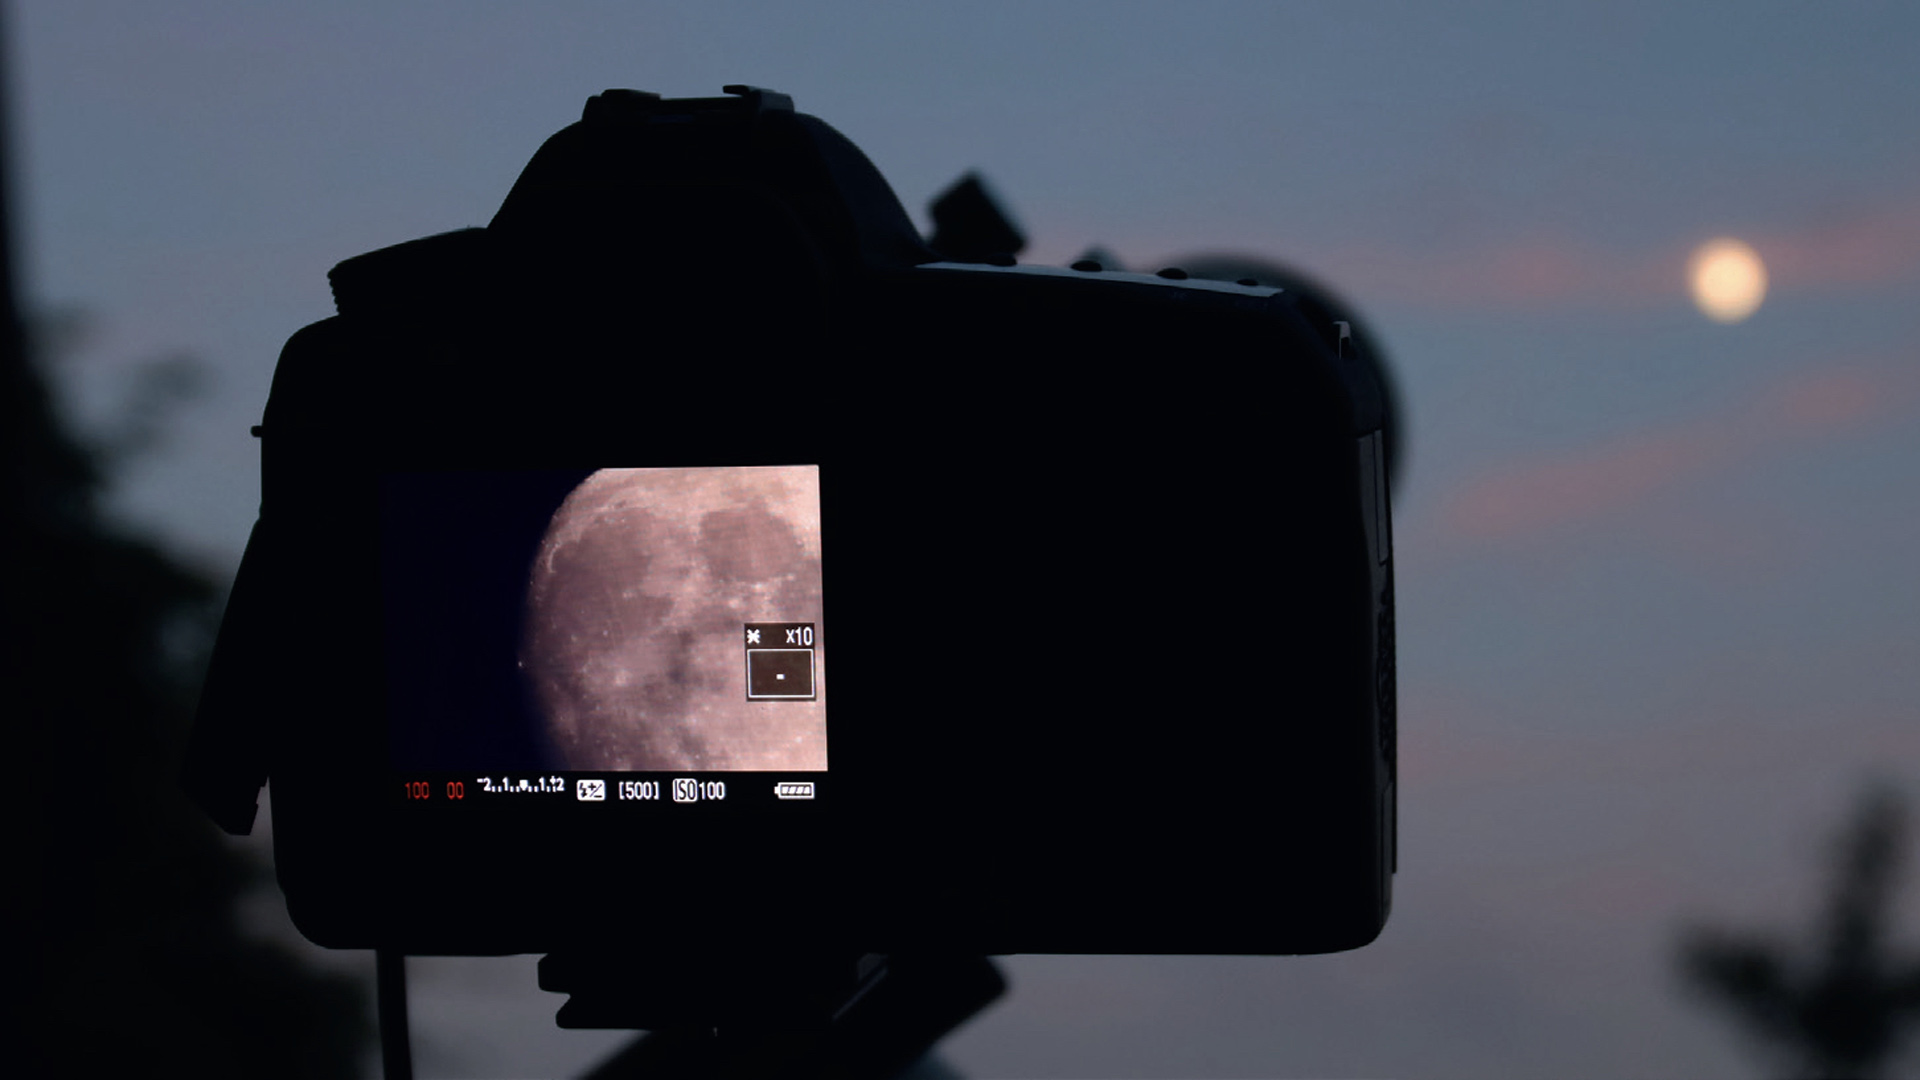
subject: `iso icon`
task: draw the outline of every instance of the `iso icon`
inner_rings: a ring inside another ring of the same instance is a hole
[[[581,778],[576,781],[576,797],[578,801],[604,801],[606,797],[605,779],[593,779]]]
[[[690,778],[675,778],[672,783],[672,798],[675,803],[689,803],[696,802],[699,797],[699,786],[697,780]]]

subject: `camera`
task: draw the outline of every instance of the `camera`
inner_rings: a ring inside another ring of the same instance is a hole
[[[732,86],[711,100],[608,90],[537,152],[490,223],[359,255],[330,273],[339,314],[296,332],[281,355],[260,428],[263,499],[216,644],[187,770],[189,789],[225,828],[244,832],[270,776],[278,876],[300,931],[324,946],[472,955],[670,946],[685,951],[1309,953],[1363,946],[1386,921],[1395,853],[1393,595],[1383,391],[1376,361],[1324,304],[1288,289],[1160,274],[1019,265],[1007,251],[923,240],[881,174],[848,139],[775,92]]]

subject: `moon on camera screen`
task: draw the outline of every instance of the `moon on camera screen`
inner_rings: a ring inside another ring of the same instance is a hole
[[[384,680],[393,765],[405,771],[823,772],[827,766],[819,469],[815,466],[394,472],[381,477],[380,540]],[[347,650],[338,662],[364,662]]]
[[[823,771],[827,768],[818,469],[810,466],[598,470],[569,492],[546,526],[529,570],[518,662],[548,737],[564,769],[617,771]]]

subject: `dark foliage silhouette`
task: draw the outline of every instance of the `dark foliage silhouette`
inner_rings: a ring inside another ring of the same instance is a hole
[[[1891,789],[1875,788],[1863,795],[1854,819],[1837,848],[1832,892],[1810,949],[1796,950],[1790,943],[1760,936],[1699,929],[1690,932],[1681,949],[1682,968],[1689,981],[1731,1010],[1748,1030],[1783,1056],[1786,1066],[1797,1076],[1869,1078],[1883,1074],[1920,1017],[1920,957],[1898,955],[1888,943],[1890,904],[1898,883],[1904,853],[1906,816],[1904,803]]]
[[[129,1075],[172,1062],[203,1076],[344,1076],[357,1074],[369,1032],[363,990],[350,981],[308,970],[289,950],[248,936],[239,925],[239,905],[268,878],[258,860],[230,846],[177,789],[178,765],[218,591],[212,580],[175,562],[150,543],[107,526],[94,505],[101,478],[94,456],[59,428],[39,374],[16,347],[7,355],[6,596],[10,668],[5,712],[22,754],[13,773],[22,813],[13,816],[17,925],[34,950],[26,1038],[44,1074]]]
[[[97,507],[106,458],[63,428],[22,325],[13,278],[4,189],[0,189],[0,632],[0,717],[8,736],[5,921],[15,946],[8,1075],[129,1076],[180,1072],[201,1077],[331,1077],[357,1074],[370,1032],[364,991],[351,981],[309,969],[290,951],[245,933],[239,907],[267,876],[259,861],[231,847],[178,790],[179,762],[219,590],[215,582],[105,520]],[[135,397],[158,401],[166,396],[149,386]],[[177,364],[158,376],[177,381]]]

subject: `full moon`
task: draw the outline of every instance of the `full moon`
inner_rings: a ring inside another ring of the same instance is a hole
[[[1766,269],[1758,254],[1747,244],[1733,238],[1719,238],[1707,242],[1695,250],[1689,263],[1689,279],[1693,299],[1700,310],[1711,319],[1724,323],[1738,323],[1753,314],[1764,300],[1768,283]]]
[[[521,661],[554,745],[569,769],[621,771],[825,771],[824,637],[813,642],[813,700],[753,700],[748,697],[744,625],[751,623],[822,623],[818,469],[789,467],[598,470],[575,488],[552,517],[530,573]]]

